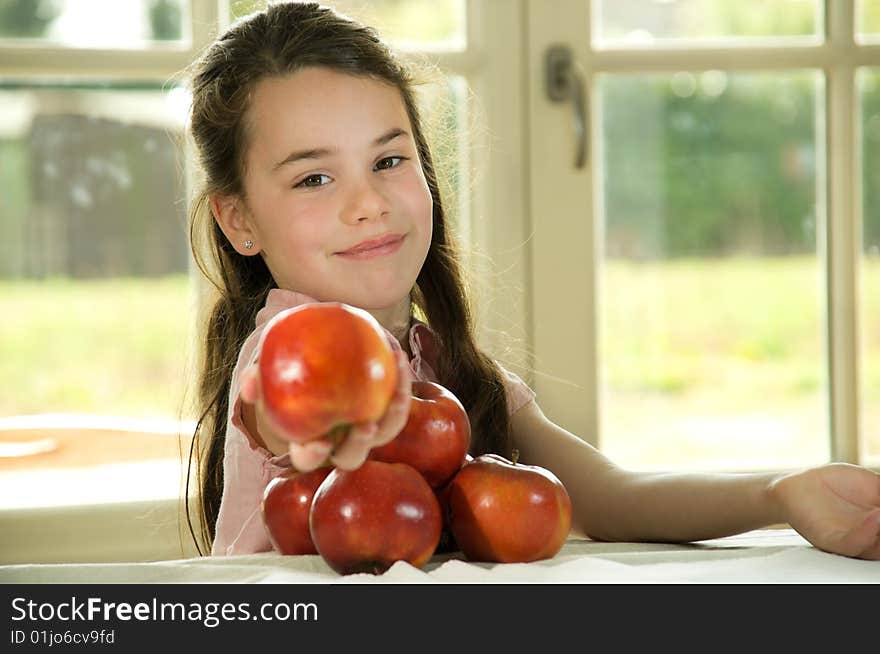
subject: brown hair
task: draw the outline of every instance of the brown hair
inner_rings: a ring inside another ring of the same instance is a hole
[[[223,457],[231,377],[241,345],[254,328],[255,318],[276,283],[261,256],[240,256],[229,244],[211,213],[207,197],[212,194],[244,196],[244,161],[247,147],[245,121],[250,93],[256,83],[264,77],[289,75],[307,66],[318,66],[349,74],[371,77],[398,87],[405,104],[424,173],[433,201],[433,234],[428,253],[412,294],[413,304],[436,334],[440,345],[437,366],[438,381],[454,393],[467,409],[472,427],[472,455],[494,452],[510,456],[507,409],[501,370],[476,344],[470,309],[455,248],[448,230],[432,157],[420,123],[411,77],[373,30],[316,3],[276,3],[233,24],[193,63],[191,77],[193,100],[190,127],[204,181],[190,208],[190,242],[196,264],[218,292],[205,328],[198,395],[198,415],[186,483],[186,519],[199,553],[203,553],[190,516],[189,488],[194,456],[199,488],[197,515],[203,544],[208,550],[213,541],[223,486]]]

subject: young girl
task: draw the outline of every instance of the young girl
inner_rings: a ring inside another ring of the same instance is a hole
[[[791,473],[735,474],[668,474],[632,472],[618,467],[586,442],[551,422],[542,413],[531,389],[481,351],[476,341],[453,243],[449,235],[432,158],[423,133],[409,75],[373,31],[316,4],[275,4],[230,27],[194,65],[191,128],[204,176],[202,190],[191,210],[191,232],[196,260],[220,292],[208,321],[200,388],[201,416],[198,427],[201,527],[215,556],[272,550],[260,514],[261,495],[270,480],[290,467],[308,471],[328,461],[341,468],[356,468],[372,447],[394,438],[406,420],[411,379],[434,380],[450,389],[465,405],[473,427],[472,455],[493,451],[509,457],[516,448],[523,462],[547,467],[561,479],[572,498],[574,528],[597,540],[684,542],[715,538],[786,522],[819,549],[854,557],[880,560],[880,475],[862,467],[837,463]],[[384,327],[397,350],[401,382],[386,414],[378,423],[357,425],[336,449],[325,439],[302,446],[289,443],[265,418],[256,374],[257,344],[267,321],[281,310],[311,301],[339,301],[368,310]],[[201,256],[199,236],[207,238],[209,255]]]

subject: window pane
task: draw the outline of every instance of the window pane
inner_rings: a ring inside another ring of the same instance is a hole
[[[377,29],[383,39],[400,46],[406,45],[461,50],[466,47],[466,15],[465,0],[333,0],[326,3],[338,11]],[[230,5],[230,17],[234,19],[266,6],[266,0],[231,0]]]
[[[859,70],[858,85],[861,96],[863,206],[863,255],[861,269],[861,293],[862,355],[861,359],[862,391],[862,430],[866,446],[866,454],[870,458],[880,462],[880,68]]]
[[[822,96],[822,77],[812,72],[733,74],[709,70],[701,74],[645,75],[605,75],[600,77],[604,179],[604,259],[601,269],[600,321],[603,392],[601,446],[614,459],[630,466],[652,468],[758,468],[823,462],[828,455],[821,272],[817,248],[817,188],[822,148],[817,142],[817,102]]]
[[[0,377],[5,383],[0,399],[0,416],[54,413],[88,413],[148,418],[180,418],[185,386],[188,334],[191,318],[185,195],[179,142],[188,100],[183,90],[118,85],[105,88],[43,87],[6,84],[0,95],[0,185],[6,197],[0,208],[0,309]]]
[[[75,47],[116,48],[139,48],[156,41],[181,41],[190,38],[184,29],[186,13],[189,9],[189,2],[185,0],[92,0],[86,2],[80,0],[0,0],[0,38],[27,38],[44,39],[59,44]]]
[[[594,23],[599,44],[607,46],[637,46],[672,40],[699,40],[818,36],[821,32],[821,16],[820,3],[814,0],[678,0],[673,2],[653,0],[594,0]]]
[[[880,35],[880,0],[860,0],[859,8],[859,12],[857,16],[857,30],[860,35],[868,36],[872,40]]]

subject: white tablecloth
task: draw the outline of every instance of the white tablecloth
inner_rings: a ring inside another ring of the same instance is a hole
[[[283,556],[272,553],[232,557],[200,558],[140,563],[84,564],[25,564],[0,566],[0,583],[370,583],[419,583],[548,583],[552,584],[707,583],[880,583],[880,563],[849,558],[818,551],[790,528],[754,531],[731,537],[685,545],[646,543],[605,543],[571,537],[560,552],[552,559],[525,564],[490,564],[465,561],[460,553],[437,555],[420,570],[400,561],[382,575],[361,574],[342,576],[337,574],[318,556]]]

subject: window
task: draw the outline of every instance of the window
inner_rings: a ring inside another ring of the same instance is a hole
[[[821,118],[822,77],[813,71],[735,72],[713,71],[601,75],[598,82],[602,118],[604,233],[600,350],[605,364],[604,448],[613,459],[669,467],[688,459],[706,466],[773,467],[808,464],[826,459],[824,353],[817,230],[818,178],[817,126]],[[672,433],[677,447],[668,447]]]
[[[809,465],[844,455],[877,451],[872,429],[870,249],[863,261],[865,372],[856,382],[855,316],[841,317],[847,306],[845,280],[857,262],[847,245],[844,211],[855,199],[838,197],[854,188],[841,183],[847,172],[837,168],[842,152],[828,151],[829,143],[854,148],[853,126],[839,116],[858,101],[852,91],[844,96],[839,87],[856,73],[856,57],[823,76],[824,56],[814,48],[822,44],[827,19],[832,51],[855,37],[843,11],[824,17],[821,3],[811,1],[761,2],[762,11],[750,11],[749,3],[698,2],[651,3],[635,1],[597,4],[616,13],[601,16],[599,25],[615,38],[600,39],[600,48],[677,46],[700,62],[683,70],[645,74],[629,72],[598,74],[603,164],[604,253],[600,329],[605,378],[601,443],[613,458],[641,467],[693,466],[747,469]],[[842,418],[858,402],[843,391],[862,383],[865,430],[860,445],[855,445],[855,421]],[[865,241],[870,241],[869,170],[865,168]],[[762,62],[747,59],[751,47],[766,47]],[[868,28],[870,3],[862,3],[862,24]],[[639,68],[634,57],[627,68]]]
[[[751,470],[816,464],[829,460],[878,463],[878,322],[875,130],[880,3],[870,0],[853,3],[810,0],[674,0],[559,0],[553,20],[544,17],[539,2],[528,2],[532,58],[541,57],[553,43],[569,43],[584,72],[591,159],[581,171],[565,156],[576,133],[570,105],[548,103],[540,77],[533,84],[531,149],[534,285],[535,382],[549,414],[629,468]],[[560,303],[561,285],[581,291]]]
[[[194,52],[189,3],[182,0],[147,0],[125,3],[44,0],[0,4],[0,123],[0,182],[8,200],[0,211],[4,239],[0,249],[0,309],[7,318],[0,327],[0,369],[5,389],[0,405],[0,484],[10,488],[29,488],[31,492],[3,493],[2,508],[24,507],[51,501],[38,488],[55,488],[56,502],[81,503],[111,501],[97,489],[132,482],[150,497],[169,499],[178,495],[179,453],[192,431],[192,412],[186,401],[191,378],[192,311],[195,305],[187,245],[185,165],[181,144],[189,97],[174,75]],[[53,479],[90,466],[103,472],[86,476],[60,499]],[[117,501],[131,494],[120,492]]]
[[[130,0],[123,2],[112,0],[91,0],[85,3],[74,0],[32,0],[28,2],[7,1],[0,4],[0,38],[24,39],[42,41],[58,46],[89,49],[102,48],[131,49],[156,47],[160,43],[170,44],[187,43],[190,38],[186,13],[189,9],[187,0]],[[107,29],[107,25],[113,25],[113,29]]]
[[[0,402],[0,486],[9,488],[57,479],[61,470],[120,463],[114,480],[142,479],[129,464],[141,465],[144,491],[169,500],[179,495],[179,452],[187,453],[194,420],[192,388],[197,375],[194,344],[200,288],[189,254],[187,224],[188,166],[182,142],[190,97],[179,75],[222,26],[266,3],[210,0],[142,0],[138,2],[42,0],[29,3],[0,3],[0,184],[7,194],[0,215],[4,238],[0,246],[0,311],[9,318],[0,323],[0,369],[5,389]],[[450,212],[462,234],[468,235],[472,196],[466,181],[471,159],[467,136],[469,108],[468,76],[475,70],[468,48],[466,2],[400,2],[388,0],[376,3],[338,2],[337,9],[373,23],[405,57],[426,60],[441,72],[419,91],[437,155],[452,172],[446,179]],[[84,483],[63,500],[66,505],[106,500],[104,493]],[[25,500],[3,492],[0,508],[51,501],[46,493]],[[112,480],[89,473],[106,486]]]

